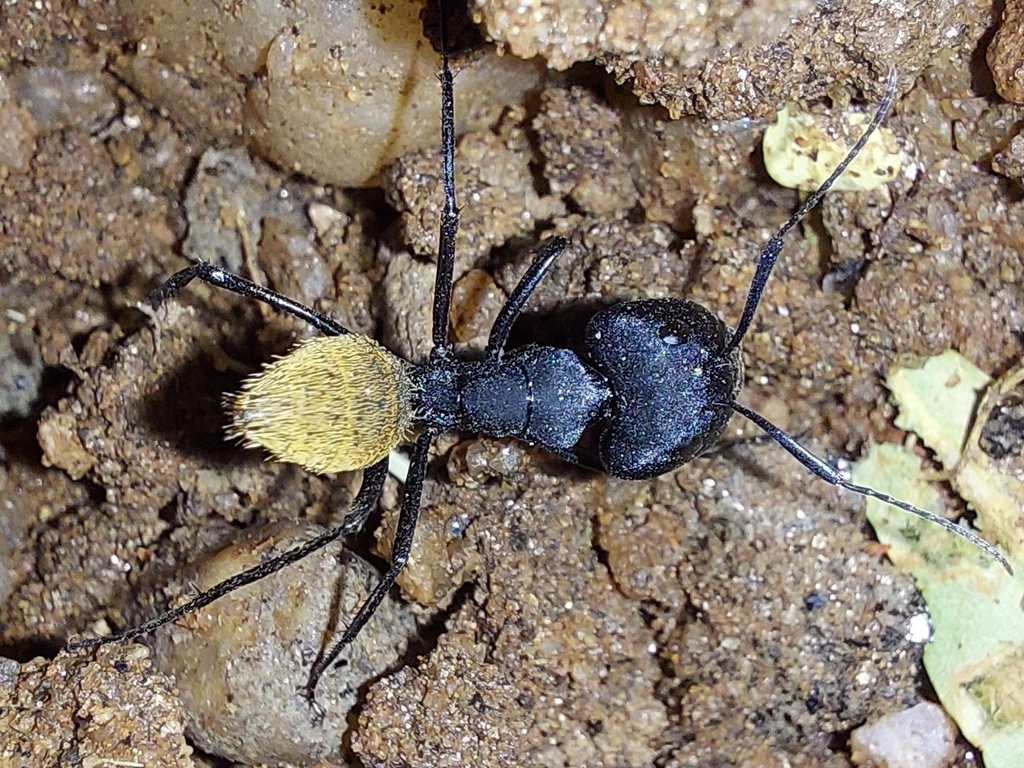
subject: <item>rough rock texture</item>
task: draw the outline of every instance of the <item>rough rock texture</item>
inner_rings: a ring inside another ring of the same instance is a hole
[[[338,611],[347,616],[361,604],[377,576],[371,567],[335,542],[286,569],[225,597],[215,605],[157,630],[149,641],[156,666],[175,676],[188,719],[188,734],[202,750],[243,763],[267,762],[309,764],[319,759],[343,760],[347,721],[363,687],[398,664],[418,626],[408,607],[387,598],[370,624],[345,655],[345,665],[327,672],[318,688],[317,703],[326,711],[322,723],[311,717],[310,703],[296,693],[308,682],[308,662],[317,655]],[[167,597],[175,595],[178,603],[230,576],[261,563],[322,533],[322,529],[284,523],[250,530],[245,537],[195,565],[181,570],[160,590],[165,599],[156,604],[163,608]],[[156,612],[151,604],[131,614],[133,623],[141,622]]]
[[[258,153],[288,170],[342,186],[373,186],[386,166],[403,154],[434,144],[440,103],[435,76],[437,64],[419,18],[422,6],[415,0],[402,0],[374,6],[358,0],[335,2],[272,0],[234,6],[206,0],[184,3],[129,0],[122,2],[90,3],[85,9],[93,22],[91,39],[121,42],[111,66],[119,76],[205,141],[251,144]],[[539,68],[516,59],[487,55],[468,62],[457,86],[466,126],[481,126],[504,104],[518,102],[540,77]]]
[[[987,62],[991,70],[997,92],[1006,100],[1024,105],[1024,3],[1019,0],[1009,0],[1003,8],[999,26],[986,52]]]
[[[668,4],[651,0],[538,0],[528,3],[499,0],[475,0],[476,15],[492,38],[519,56],[541,55],[555,69],[565,69],[578,61],[599,60],[621,81],[627,81],[644,102],[662,104],[675,115],[687,114],[722,120],[770,116],[787,98],[818,98],[828,93],[834,82],[853,80],[876,95],[885,71],[895,66],[903,78],[922,69],[941,51],[970,39],[970,27],[993,16],[990,3],[920,0],[908,3],[849,0],[827,5],[800,0],[707,3],[696,0]]]
[[[943,768],[951,764],[955,756],[955,729],[949,718],[938,705],[928,702],[923,702],[905,711],[893,713],[855,730],[851,736],[852,759],[856,765],[869,768]]]
[[[192,751],[184,737],[184,714],[172,680],[154,670],[145,649],[137,646],[106,648],[95,654],[59,654],[52,662],[37,658],[20,665],[8,659],[0,660],[0,750],[1,763],[12,768],[28,768],[72,762],[85,766],[120,765],[158,765],[170,768],[193,768]]]
[[[92,656],[56,656],[73,632],[116,630],[156,611],[170,575],[270,524],[335,526],[350,504],[358,476],[313,477],[223,442],[221,398],[256,367],[310,332],[300,324],[231,294],[194,284],[159,312],[136,306],[191,254],[242,272],[417,360],[428,354],[440,162],[433,151],[406,155],[385,173],[385,192],[343,193],[305,159],[297,177],[238,147],[249,117],[239,114],[247,82],[232,75],[214,89],[225,62],[247,62],[254,91],[269,86],[260,64],[271,44],[307,39],[247,6],[240,15],[261,28],[260,43],[208,61],[205,37],[180,71],[152,53],[150,32],[112,4],[18,4],[0,35],[0,323],[42,362],[28,365],[35,388],[0,423],[0,648],[24,665],[18,712],[49,711],[38,680],[70,663],[92,666]],[[576,14],[587,40],[552,41],[566,61],[599,57],[637,90],[675,111],[729,122],[672,121],[666,109],[641,106],[597,68],[582,63],[497,116],[490,111],[458,142],[457,185],[463,221],[451,316],[459,342],[478,348],[542,238],[562,233],[572,244],[533,297],[511,340],[576,345],[589,314],[615,300],[683,295],[736,323],[761,247],[799,205],[799,194],[770,183],[760,161],[764,118],[789,99],[818,115],[876,103],[890,65],[900,72],[900,98],[887,123],[910,162],[886,190],[835,194],[789,238],[743,348],[748,383],[739,397],[828,459],[856,455],[868,439],[900,439],[880,380],[894,360],[955,347],[987,372],[1004,371],[1021,358],[1024,322],[1020,127],[1024,108],[999,97],[983,55],[997,19],[988,3],[859,3],[748,3],[734,21],[710,15],[692,37],[704,47],[680,51],[676,11],[663,19],[652,4],[548,3],[538,21],[557,31],[553,13]],[[922,610],[911,584],[892,570],[866,533],[856,499],[818,483],[776,446],[744,444],[756,431],[736,420],[721,451],[654,481],[637,484],[597,477],[516,442],[446,435],[433,456],[413,556],[395,594],[433,616],[396,663],[353,692],[357,708],[322,739],[368,765],[849,765],[848,732],[922,700],[918,642],[909,623]],[[277,671],[242,676],[255,724],[275,717],[283,681],[303,679],[317,628],[260,622],[259,610],[225,616],[216,602],[201,617],[253,635],[271,628]],[[146,671],[128,700],[168,703],[133,709],[132,734],[165,727],[174,765],[184,724],[165,678]],[[330,556],[316,572],[286,568],[276,593],[331,599],[333,579],[348,573]],[[379,521],[347,544],[362,557],[389,552],[401,490],[389,480]],[[360,152],[348,123],[324,129],[342,148],[302,147],[305,156],[344,164]],[[48,721],[55,743],[92,748],[80,724],[60,713]],[[489,33],[515,52],[514,39],[538,31],[513,17],[495,25],[484,5]],[[174,670],[181,690],[204,692],[206,670],[186,660]],[[118,648],[96,655],[100,665],[138,650]],[[310,0],[287,9],[299,15],[328,7]],[[343,625],[351,611],[338,603],[333,626]],[[968,766],[961,743],[953,763]]]

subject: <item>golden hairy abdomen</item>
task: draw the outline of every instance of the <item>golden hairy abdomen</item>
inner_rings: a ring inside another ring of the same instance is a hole
[[[315,473],[330,473],[365,468],[384,458],[408,434],[412,421],[408,365],[365,336],[351,334],[306,340],[246,380],[240,392],[226,400],[233,415],[229,435],[242,440],[246,447],[263,447],[277,460],[296,463]]]

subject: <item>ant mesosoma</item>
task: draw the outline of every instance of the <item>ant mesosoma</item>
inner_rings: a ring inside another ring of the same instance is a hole
[[[1011,570],[1001,553],[970,530],[876,490],[854,484],[758,414],[734,402],[741,385],[741,347],[787,233],[815,207],[881,124],[896,97],[896,74],[889,74],[885,95],[867,129],[830,176],[763,247],[740,321],[733,332],[704,307],[682,299],[652,299],[616,304],[593,315],[586,328],[586,359],[567,349],[534,345],[505,349],[510,330],[534,290],[569,244],[563,237],[552,237],[543,245],[495,319],[481,360],[457,357],[447,333],[459,215],[454,186],[454,94],[442,19],[441,87],[444,206],[441,220],[432,319],[432,350],[426,363],[414,363],[394,356],[377,343],[288,298],[207,263],[196,263],[170,277],[150,298],[155,306],[173,297],[195,278],[263,303],[308,323],[324,335],[304,342],[245,382],[241,392],[226,401],[234,414],[230,435],[319,474],[364,469],[362,485],[344,523],[272,560],[229,578],[183,605],[134,628],[107,637],[86,639],[71,644],[77,648],[135,638],[203,607],[231,591],[258,580],[363,527],[382,493],[390,451],[409,437],[413,448],[389,567],[338,640],[313,663],[303,693],[318,713],[314,697],[319,678],[368,622],[406,564],[415,532],[431,443],[440,433],[451,430],[524,439],[570,462],[633,481],[657,477],[703,454],[719,441],[734,411],[751,420],[816,476],[835,486],[894,505],[967,539]]]

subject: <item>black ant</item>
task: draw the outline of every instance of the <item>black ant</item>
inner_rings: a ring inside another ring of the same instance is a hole
[[[455,198],[453,81],[442,21],[441,85],[444,204],[441,223],[433,308],[432,349],[428,361],[416,364],[395,356],[373,341],[288,298],[208,263],[197,263],[171,276],[150,298],[155,306],[173,297],[195,278],[266,304],[309,323],[324,335],[305,342],[246,381],[240,393],[226,400],[234,418],[229,432],[250,447],[263,447],[278,460],[293,462],[319,474],[364,469],[363,483],[343,524],[271,560],[230,578],[184,604],[134,628],[110,636],[77,641],[76,648],[135,638],[207,605],[227,593],[258,580],[363,527],[382,493],[390,451],[408,438],[414,445],[389,567],[338,640],[313,663],[303,694],[318,713],[314,691],[323,673],[366,625],[406,564],[416,528],[430,445],[440,433],[455,430],[528,440],[567,461],[631,481],[657,477],[705,453],[719,441],[734,411],[754,422],[812,473],[833,485],[892,504],[967,539],[1012,571],[1005,557],[975,533],[906,502],[853,483],[758,414],[736,403],[742,372],[740,349],[787,233],[816,206],[882,122],[896,98],[896,73],[889,74],[885,95],[867,129],[830,176],[763,247],[740,321],[733,332],[704,307],[682,299],[655,299],[616,304],[595,314],[587,324],[585,359],[568,349],[535,345],[505,349],[510,330],[533,292],[569,243],[554,236],[543,245],[495,319],[481,360],[457,357],[447,332],[459,214]]]

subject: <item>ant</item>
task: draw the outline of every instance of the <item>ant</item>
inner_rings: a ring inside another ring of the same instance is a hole
[[[564,348],[535,345],[506,349],[510,331],[529,298],[569,243],[564,237],[552,237],[543,244],[496,317],[481,359],[466,359],[457,355],[447,333],[459,215],[454,186],[454,82],[441,18],[441,135],[444,196],[432,314],[432,350],[426,362],[414,363],[395,356],[367,336],[358,335],[311,308],[208,263],[196,263],[173,275],[149,297],[154,306],[175,297],[195,278],[259,302],[307,322],[324,335],[303,342],[247,380],[238,394],[225,398],[233,420],[228,433],[250,447],[263,447],[277,460],[296,463],[317,474],[363,470],[363,482],[345,522],[302,545],[224,581],[182,605],[136,627],[106,637],[83,639],[70,645],[77,648],[136,638],[209,604],[225,594],[270,575],[339,538],[361,531],[382,494],[390,451],[406,440],[414,444],[389,566],[338,640],[313,663],[302,694],[321,717],[314,693],[322,675],[367,624],[408,560],[418,517],[430,446],[441,433],[452,430],[523,439],[567,461],[633,481],[662,475],[709,451],[721,438],[734,411],[752,421],[817,477],[835,486],[894,505],[969,540],[1012,572],[1006,557],[972,531],[872,488],[856,485],[760,415],[734,402],[742,382],[741,342],[749,328],[786,235],[814,208],[854,159],[889,112],[896,95],[896,72],[890,72],[884,97],[868,127],[834,171],[762,248],[740,321],[733,332],[704,307],[683,299],[652,299],[616,304],[596,313],[586,326],[586,357]]]

